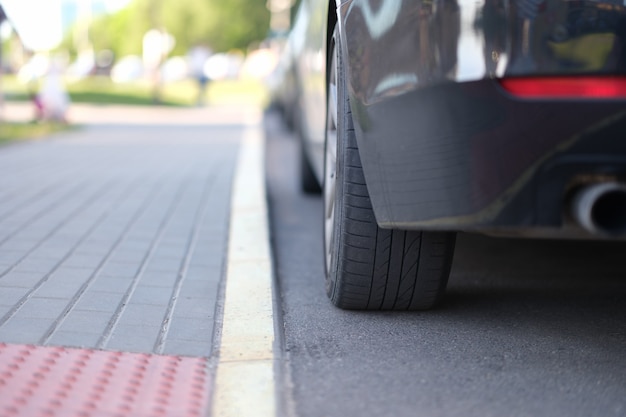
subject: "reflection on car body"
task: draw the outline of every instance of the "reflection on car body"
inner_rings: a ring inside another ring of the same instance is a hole
[[[464,1],[460,0],[341,0],[302,0],[294,35],[302,46],[293,54],[299,130],[304,152],[303,184],[310,191],[312,178],[324,186],[327,291],[334,303],[344,308],[387,309],[427,309],[441,300],[451,264],[455,231],[478,232],[507,236],[588,239],[622,239],[626,233],[626,143],[621,139],[626,127],[626,8],[617,1],[507,0]]]

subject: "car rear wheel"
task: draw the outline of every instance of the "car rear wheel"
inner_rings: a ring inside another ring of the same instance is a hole
[[[447,232],[425,232],[382,229],[377,225],[366,185],[358,149],[346,85],[345,74],[337,31],[333,39],[329,71],[326,142],[325,147],[325,171],[323,191],[325,222],[324,232],[326,275],[326,290],[329,297],[336,306],[347,309],[390,310],[421,310],[433,307],[442,299],[448,279],[455,243],[455,234]]]

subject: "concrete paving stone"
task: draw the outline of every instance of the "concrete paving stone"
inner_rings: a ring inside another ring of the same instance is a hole
[[[135,326],[156,327],[160,327],[165,317],[165,313],[166,309],[165,306],[159,306],[146,304],[128,303],[125,307],[116,327],[123,326]]]
[[[0,262],[0,276],[1,276],[8,272],[8,271],[13,269],[15,264],[12,263]]]
[[[183,260],[183,256],[176,258],[165,258],[157,257],[157,253],[153,253],[147,263],[147,268],[154,270],[169,271],[179,271]]]
[[[28,272],[45,274],[46,273],[51,272],[54,267],[58,264],[59,260],[54,258],[48,257],[39,257],[30,255],[15,266],[15,272]]]
[[[43,274],[37,273],[18,271],[14,270],[3,276],[0,279],[0,287],[17,287],[30,289],[43,278]]]
[[[24,239],[33,238],[31,239],[39,240],[39,236],[16,236],[16,231],[18,231],[21,226],[16,226],[12,227],[4,225],[0,221],[0,243],[5,242],[8,240],[13,238]]]
[[[9,305],[13,306],[14,305],[27,294],[29,289],[22,287],[18,287],[0,286],[0,305]]]
[[[189,239],[190,233],[195,227],[194,221],[198,210],[195,206],[194,210],[188,213],[177,211],[179,212],[174,213],[174,217],[168,222],[163,238],[163,242],[184,245]],[[182,203],[185,204],[184,200]]]
[[[166,355],[173,355],[195,357],[209,357],[212,353],[212,343],[200,342],[184,340],[166,339],[162,353]]]
[[[114,209],[115,211],[110,214],[102,223],[107,229],[116,230],[125,230],[136,214],[139,208],[144,202],[145,198],[144,197],[140,203],[129,202],[127,199],[122,202],[123,206],[117,205]]]
[[[210,343],[212,340],[213,326],[213,322],[212,318],[201,319],[182,317],[173,317],[171,321],[168,333],[166,339],[171,339],[185,340]]]
[[[165,243],[177,245],[184,247],[188,245],[189,239],[194,229],[191,225],[187,223],[181,224],[170,223],[161,241]],[[191,219],[194,217],[190,215]]]
[[[119,263],[107,262],[102,268],[99,273],[100,276],[105,276],[127,278],[136,276],[139,271],[140,267],[139,263],[134,264],[124,263]]]
[[[7,234],[12,233],[22,228],[30,221],[35,212],[28,212],[29,207],[23,207],[20,211],[11,213],[0,221],[0,229],[3,232],[1,236],[4,238]]]
[[[213,318],[215,315],[215,302],[218,294],[213,294],[212,296],[194,297],[187,296],[179,297],[176,303],[173,314],[174,317],[201,319]]]
[[[173,195],[169,195],[167,199],[158,199],[152,202],[153,206],[143,213],[141,217],[136,221],[132,230],[131,231],[133,236],[139,236],[139,238],[147,238],[155,235],[166,224],[167,219],[171,217],[169,210],[173,203]],[[158,207],[154,207],[154,203],[158,205]]]
[[[99,264],[103,262],[104,257],[100,255],[89,255],[73,253],[70,257],[63,262],[63,266],[73,267],[71,266],[79,267],[96,268]]]
[[[94,272],[94,268],[85,267],[77,266],[72,266],[63,264],[53,272],[52,278],[58,277],[62,277],[64,279],[71,280],[75,279],[80,280],[87,280]]]
[[[3,227],[20,228],[32,221],[33,217],[39,214],[50,202],[37,201],[27,206],[22,207],[19,211],[15,211],[11,213],[8,217],[3,219],[2,223],[1,223]]]
[[[202,204],[204,203],[203,198],[205,191],[205,186],[201,184],[200,186],[193,186],[188,178],[183,180],[182,185],[185,187],[183,196],[181,198],[177,207],[168,223],[168,231],[174,234],[171,238],[185,239],[185,236],[175,236],[177,230],[184,229],[195,226],[194,221]]]
[[[190,231],[186,233],[186,239],[167,239],[167,234],[162,235],[158,243],[155,248],[155,250],[162,250],[165,252],[177,252],[183,250],[183,251],[188,247],[191,235]]]
[[[102,242],[86,241],[82,241],[78,247],[76,247],[73,253],[80,255],[100,255],[104,256],[106,254],[111,250],[111,246],[107,244],[103,244]]]
[[[149,286],[160,287],[173,288],[178,276],[178,272],[168,272],[156,271],[158,272],[150,271],[151,272],[146,271],[141,277],[140,281],[140,285]]]
[[[111,340],[115,338],[126,338],[134,336],[138,336],[143,337],[149,339],[153,343],[157,340],[162,330],[162,326],[133,325],[127,324],[118,324],[111,333]]]
[[[209,247],[213,245],[220,245],[224,243],[227,236],[228,229],[225,224],[223,227],[202,227],[197,237],[197,246],[202,247]],[[228,217],[226,216],[219,217],[224,219],[224,223],[228,221]]]
[[[99,219],[101,215],[99,214],[88,219],[82,218],[73,218],[71,223],[63,227],[59,235],[66,233],[71,233],[80,236],[87,230],[93,226],[95,222]]]
[[[114,330],[105,348],[109,350],[117,350],[135,352],[152,352],[155,344],[160,333],[160,327],[136,326],[117,326]]]
[[[5,305],[0,303],[0,318],[3,317],[11,311],[14,306],[14,303],[13,303],[9,305]]]
[[[86,243],[91,243],[96,242],[100,243],[101,247],[106,248],[108,252],[113,248],[122,232],[112,231],[107,232],[109,233],[102,233],[97,228],[89,230],[85,230],[84,233],[86,235],[88,231],[88,236],[82,236],[78,239],[74,240],[70,240],[73,244],[72,248],[75,250],[82,247]]]
[[[57,331],[81,332],[90,333],[102,334],[105,330],[112,318],[111,312],[99,311],[71,310],[61,323]]]
[[[67,242],[77,242],[83,238],[88,228],[84,228],[78,229],[72,228],[66,225],[54,233],[54,236],[50,237],[46,242],[49,246],[56,247],[62,245],[66,245],[67,247]]]
[[[141,231],[158,230],[168,213],[174,198],[174,194],[170,188],[166,183],[163,183],[158,190],[151,194],[142,207],[143,209],[139,216],[134,223],[136,227],[135,233],[141,233]]]
[[[93,229],[92,234],[97,235],[100,239],[112,242],[116,242],[123,233],[128,226],[126,224],[122,226],[114,226],[105,221]]]
[[[150,239],[131,239],[127,237],[120,244],[116,249],[116,250],[124,252],[127,251],[132,252],[136,251],[141,252],[146,252],[150,247],[152,243]]]
[[[112,253],[108,259],[108,262],[120,264],[140,264],[143,260],[147,254],[147,250],[134,250],[120,249],[118,246]]]
[[[225,213],[218,215],[213,213],[206,216],[208,217],[224,219],[218,224],[205,224],[201,225],[197,241],[199,245],[206,244],[221,244],[227,236],[229,228],[229,213]]]
[[[132,303],[161,306],[165,308],[167,307],[172,297],[173,289],[171,288],[142,285],[140,284],[135,288],[128,302]]]
[[[177,260],[179,261],[184,258],[186,250],[185,246],[170,247],[164,248],[160,245],[154,250],[152,257],[155,259],[172,261],[170,260]]]
[[[28,238],[47,237],[50,242],[56,232],[63,221],[62,219],[56,219],[52,220],[46,219],[46,221],[40,219],[36,222],[35,222],[23,227],[16,235],[24,238]]]
[[[188,236],[184,239],[169,239],[163,235],[159,241],[158,247],[167,250],[178,250],[182,247],[186,247],[190,236]]]
[[[208,296],[213,293],[216,289],[216,280],[208,279],[204,281],[200,280],[188,281],[186,280],[184,281],[180,291],[180,295],[184,297],[187,296],[195,297],[202,296]]]
[[[178,274],[181,267],[181,261],[176,262],[172,262],[169,260],[165,260],[170,262],[161,262],[157,260],[151,259],[146,265],[145,270],[145,274],[162,273],[169,273],[174,275]]]
[[[221,266],[225,262],[226,254],[221,250],[216,250],[216,245],[212,245],[214,246],[209,250],[200,250],[198,247],[193,253],[190,260],[190,269],[199,270],[210,270]]]
[[[199,266],[190,265],[190,267],[186,270],[185,275],[185,280],[193,281],[196,280],[207,280],[214,272],[217,268],[211,268],[204,266],[199,267]],[[219,265],[215,265],[216,267]]]
[[[56,298],[52,298],[30,297],[19,309],[9,321],[11,321],[17,318],[41,318],[39,319],[50,318],[55,319],[59,317],[68,304],[69,299]]]
[[[84,331],[77,332],[69,331],[57,331],[47,341],[46,345],[53,346],[73,347],[80,348],[92,348],[96,346],[101,336],[101,333],[91,333]]]
[[[42,298],[49,298],[70,300],[76,295],[82,286],[87,280],[83,279],[66,277],[63,278],[59,277],[53,278],[51,277],[38,288],[32,295]]]
[[[158,226],[163,219],[158,219],[160,220],[151,221],[146,225],[140,223],[136,223],[128,232],[126,236],[130,239],[135,240],[142,240],[153,241],[158,233]]]
[[[106,248],[106,250],[110,250],[116,239],[110,236],[106,236],[92,233],[80,243],[80,246],[76,249],[83,248],[95,247],[98,251],[102,248]]]
[[[178,241],[185,240],[189,237],[187,233],[188,231],[196,226],[194,220],[198,213],[200,202],[201,201],[187,198],[182,200],[167,225],[167,235],[166,240],[170,240],[174,242]],[[204,190],[199,189],[196,191],[189,191],[187,192],[197,193],[199,198]]]
[[[104,219],[102,223],[96,228],[97,233],[106,233],[110,231],[115,231],[117,232],[124,231],[133,224],[133,219],[139,209],[137,207],[133,207],[128,213],[124,213],[120,212],[118,207],[116,207],[112,210],[115,210],[108,218]]]
[[[0,327],[0,341],[7,343],[12,343],[35,344],[42,338],[45,333],[53,324],[55,318],[40,318],[14,317],[13,318]]]
[[[164,225],[164,221],[171,215],[172,206],[177,203],[177,199],[176,190],[166,184],[164,184],[153,196],[149,204],[135,223],[136,227],[135,233],[139,234],[149,232],[157,231]]]
[[[194,227],[194,219],[198,211],[198,201],[183,197],[179,202],[179,204],[173,213],[166,227],[167,235],[164,239],[169,240],[174,242],[184,240],[189,236],[183,231],[188,231],[188,229]],[[202,190],[194,191],[188,189],[187,192],[202,194]]]
[[[108,276],[99,274],[91,283],[89,287],[89,291],[98,292],[104,292],[120,294],[124,294],[128,289],[132,283],[133,279],[132,277],[120,277]]]
[[[29,256],[40,258],[45,258],[59,260],[61,259],[71,252],[71,250],[75,243],[65,242],[61,245],[57,246],[47,245],[36,248],[31,252],[30,252]]]
[[[118,292],[108,291],[94,290],[93,286],[87,289],[80,297],[73,309],[73,311],[107,313],[110,315],[117,310],[129,285],[127,282],[126,288],[120,288]]]
[[[14,237],[16,238],[11,238],[6,241],[0,245],[0,250],[2,253],[6,249],[13,251],[20,252],[26,252],[31,249],[35,247],[38,243],[38,239],[26,239],[19,237]]]
[[[35,224],[31,225],[22,225],[18,226],[14,229],[10,229],[13,236],[23,239],[41,239],[53,233],[54,227],[49,225],[46,226]]]
[[[26,250],[9,250],[3,249],[1,250],[0,251],[0,262],[11,264],[15,264],[19,260],[26,254]]]

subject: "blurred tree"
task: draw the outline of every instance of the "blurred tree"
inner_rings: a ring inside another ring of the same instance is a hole
[[[175,55],[184,55],[192,47],[197,44],[212,44],[211,39],[211,30],[210,26],[214,24],[214,12],[210,0],[164,0],[161,8],[162,24],[166,31],[173,35],[176,39],[176,43],[172,52]]]
[[[226,51],[230,49],[241,49],[245,50],[252,42],[263,40],[267,35],[269,30],[270,14],[266,6],[266,0],[205,0],[211,3],[211,10],[213,14],[208,41],[216,51]],[[176,2],[178,0],[168,0]]]
[[[215,53],[235,49],[246,50],[251,43],[260,41],[267,36],[270,16],[264,0],[133,0],[129,6],[113,14],[100,16],[93,20],[90,31],[90,38],[95,50],[110,49],[118,57],[130,54],[141,54],[143,36],[150,28],[157,27],[170,33],[176,38],[176,44],[171,54],[179,55],[184,54],[193,46],[199,44],[208,45]],[[70,31],[63,44],[63,48],[76,53]]]
[[[90,28],[90,38],[95,51],[109,49],[113,51],[116,58],[131,54],[141,55],[142,47],[142,40],[144,35],[150,28],[150,22],[145,17],[146,15],[134,4],[113,14],[103,15],[95,19]]]

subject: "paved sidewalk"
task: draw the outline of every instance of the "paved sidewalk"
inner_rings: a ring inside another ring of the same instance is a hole
[[[229,218],[231,182],[240,140],[248,124],[258,118],[258,111],[251,109],[193,109],[188,111],[160,109],[150,112],[138,109],[81,107],[81,123],[118,122],[114,125],[90,126],[49,139],[0,147],[0,342],[24,344],[64,346],[147,353],[209,357],[212,352],[216,300],[223,275]]]
[[[119,105],[103,105],[78,103],[71,105],[68,114],[68,119],[72,124],[103,125],[109,124],[122,125],[147,125],[156,126],[169,125],[184,126],[240,124],[244,121],[258,121],[258,109],[249,105],[226,105],[190,108],[186,107],[155,106],[150,107]],[[24,122],[33,120],[34,112],[33,104],[26,102],[5,102],[1,112],[3,120]]]

